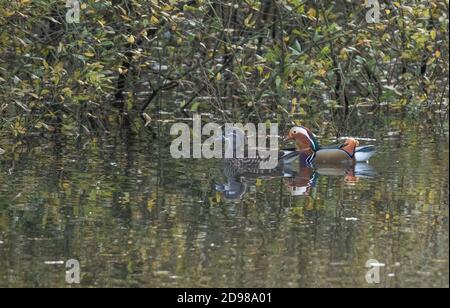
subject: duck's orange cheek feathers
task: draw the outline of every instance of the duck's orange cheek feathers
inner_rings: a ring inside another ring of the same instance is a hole
[[[297,145],[300,150],[304,150],[310,148],[310,144],[306,137],[299,135],[298,137],[297,135],[296,141]]]
[[[349,155],[354,156],[355,152],[357,146],[359,146],[359,141],[358,141],[354,139],[347,139],[346,142],[347,145],[341,149],[345,151],[349,154]]]

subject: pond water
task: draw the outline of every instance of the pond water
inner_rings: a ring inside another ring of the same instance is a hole
[[[341,175],[322,172],[300,172],[293,178],[247,176],[237,178],[235,197],[222,191],[229,179],[225,178],[223,162],[216,160],[174,160],[168,154],[170,140],[167,136],[135,135],[126,131],[114,136],[87,139],[77,138],[30,138],[20,144],[7,140],[0,140],[0,147],[7,151],[0,157],[0,287],[68,287],[65,277],[65,262],[70,259],[78,260],[81,267],[81,286],[122,287],[449,287],[449,149],[448,124],[428,124],[424,121],[388,119],[374,127],[352,132],[355,136],[375,138],[378,151],[369,164]],[[375,260],[379,263],[380,282],[373,285],[366,282],[367,260]],[[168,131],[168,124],[162,124],[158,131]]]

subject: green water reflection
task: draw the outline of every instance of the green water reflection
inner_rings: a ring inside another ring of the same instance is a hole
[[[82,139],[59,138],[53,139],[33,138],[19,145],[9,140],[0,141],[6,153],[0,157],[0,287],[67,287],[64,265],[50,265],[45,261],[63,261],[74,258],[81,263],[81,286],[205,287],[448,287],[449,229],[448,213],[449,193],[448,128],[441,129],[410,121],[406,123],[394,121],[378,128],[372,135],[377,139],[378,153],[369,164],[377,173],[371,177],[319,176],[306,195],[293,195],[294,182],[279,178],[244,178],[247,188],[239,202],[224,200],[224,195],[214,189],[216,183],[225,183],[221,161],[173,160],[168,153],[169,139],[141,135],[123,134],[106,138]],[[365,279],[365,262],[373,258],[382,263],[380,285],[368,285]]]

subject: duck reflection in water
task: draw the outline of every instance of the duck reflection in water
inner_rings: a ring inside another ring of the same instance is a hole
[[[215,184],[214,189],[221,193],[223,197],[226,201],[233,201],[238,202],[243,199],[248,190],[249,183],[255,182],[256,179],[263,179],[267,180],[277,178],[281,178],[292,196],[309,196],[313,194],[313,190],[316,186],[321,176],[334,177],[342,177],[347,184],[355,184],[362,178],[374,178],[377,174],[373,167],[366,163],[357,163],[352,166],[343,167],[329,166],[322,166],[316,169],[309,167],[300,167],[298,171],[290,169],[285,169],[283,174],[275,173],[270,175],[254,174],[240,174],[235,168],[231,168],[235,164],[225,163],[224,174],[228,181],[224,184]]]
[[[355,165],[346,167],[326,166],[322,166],[316,169],[309,167],[301,166],[297,176],[289,178],[284,178],[284,183],[289,189],[292,196],[310,196],[317,184],[318,180],[321,176],[334,177],[343,177],[346,184],[353,184],[357,182],[362,178],[372,178],[377,175],[376,171],[367,163],[356,163]]]

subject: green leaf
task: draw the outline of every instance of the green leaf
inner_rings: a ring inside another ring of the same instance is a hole
[[[275,82],[277,88],[280,88],[281,84],[282,81],[280,76],[277,76]]]
[[[194,102],[191,107],[190,110],[192,112],[197,112],[200,106],[200,103],[198,102]]]
[[[300,44],[297,39],[296,41],[295,39],[294,45],[291,47],[289,47],[291,51],[292,51],[295,56],[297,56],[301,55],[301,53],[302,49]]]

